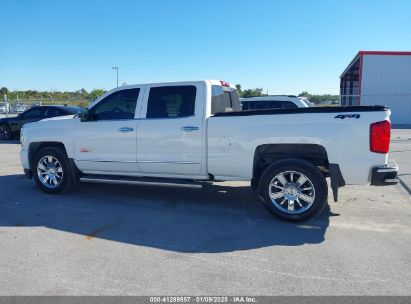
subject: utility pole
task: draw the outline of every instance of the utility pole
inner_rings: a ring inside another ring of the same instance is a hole
[[[7,95],[5,92],[3,98],[5,105],[6,108],[5,109],[6,118],[8,118],[8,110],[9,106],[7,105],[9,105],[7,97]]]
[[[113,66],[112,69],[115,70],[116,70],[116,72],[117,78],[115,79],[117,79],[116,84],[118,88],[118,69],[119,69],[117,66]]]

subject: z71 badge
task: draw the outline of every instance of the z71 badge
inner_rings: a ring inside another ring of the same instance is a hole
[[[333,118],[338,118],[342,119],[351,118],[359,119],[360,118],[360,114],[340,114],[338,115]]]

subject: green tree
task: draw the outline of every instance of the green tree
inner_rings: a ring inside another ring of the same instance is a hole
[[[253,89],[247,89],[243,91],[242,92],[242,97],[256,97],[263,96],[263,88],[257,88]]]
[[[88,98],[93,100],[98,98],[100,96],[107,92],[106,91],[102,89],[94,89],[89,93]]]
[[[306,91],[301,92],[298,96],[301,97],[308,97],[308,98],[312,95],[310,94]]]
[[[0,94],[2,95],[10,93],[9,92],[9,91],[6,87],[2,87],[0,90]]]
[[[243,95],[243,90],[242,92],[241,85],[240,84],[236,84],[236,88],[240,97],[244,96]]]
[[[311,94],[306,91],[303,91],[297,96],[302,97],[307,97],[312,103],[319,104],[328,101],[339,101],[339,95],[324,94],[322,95]]]
[[[74,92],[77,98],[87,98],[89,94],[84,88],[81,89]]]

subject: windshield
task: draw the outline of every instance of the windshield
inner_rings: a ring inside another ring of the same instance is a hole
[[[312,103],[306,98],[304,98],[298,97],[298,98],[302,103],[308,107],[313,107],[316,106]]]

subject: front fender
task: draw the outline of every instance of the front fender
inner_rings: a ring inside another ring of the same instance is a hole
[[[22,137],[24,137],[24,143],[22,148],[30,151],[32,147],[38,144],[45,143],[59,143],[63,145],[69,158],[73,157],[73,146],[74,126],[75,118],[71,119],[42,121],[28,124],[24,126],[23,131]]]

